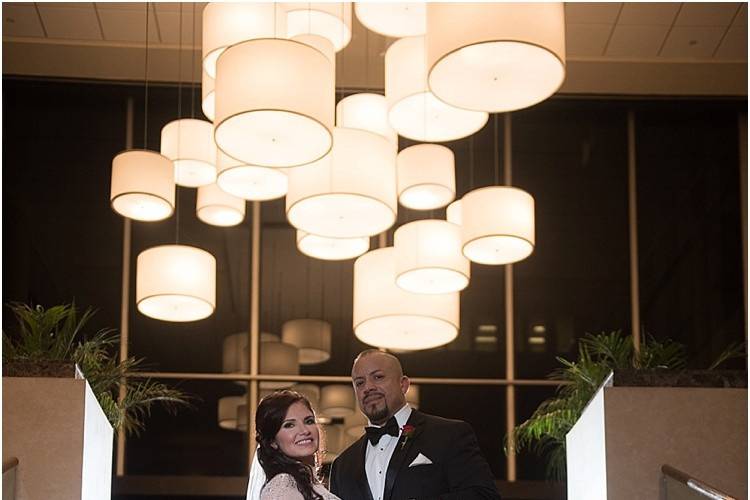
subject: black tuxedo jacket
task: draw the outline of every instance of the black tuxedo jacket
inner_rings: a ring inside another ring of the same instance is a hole
[[[388,466],[383,500],[433,499],[448,500],[499,500],[489,466],[481,454],[473,429],[465,422],[432,416],[413,410],[407,423],[415,428],[410,438],[406,438],[402,435],[394,451]],[[365,470],[365,457],[367,440],[365,435],[343,452],[331,465],[330,490],[343,500],[372,500]],[[409,466],[420,453],[431,460],[433,464]]]

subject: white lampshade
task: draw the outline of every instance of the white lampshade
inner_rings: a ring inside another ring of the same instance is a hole
[[[331,154],[316,162],[292,170],[289,174],[289,189],[286,199],[286,214],[291,225],[308,233],[335,238],[353,238],[369,236],[380,233],[392,226],[396,219],[397,207],[395,149],[384,137],[367,131],[335,127],[334,132],[334,146]]]
[[[201,91],[202,95],[202,109],[205,116],[213,123],[215,116],[215,97],[214,86],[215,84],[214,79],[209,76],[207,72],[203,68],[202,75]]]
[[[322,428],[322,432],[324,436],[325,451],[323,459],[323,463],[329,463],[336,459],[343,450],[344,448],[344,435],[343,437],[344,430],[342,425],[338,424],[334,425],[327,425]]]
[[[325,321],[314,319],[297,319],[286,321],[282,326],[282,342],[296,346],[299,350],[299,363],[302,365],[310,365],[322,363],[330,359],[331,353],[331,324]]]
[[[292,40],[300,42],[308,45],[320,51],[331,63],[331,69],[335,74],[336,54],[333,44],[326,38],[318,35],[302,33],[289,38]]]
[[[388,48],[385,55],[385,93],[389,110],[389,120],[392,126],[400,135],[414,140],[426,142],[442,142],[466,137],[480,130],[488,121],[488,114],[481,111],[470,111],[449,105],[436,98],[429,89],[427,83],[427,71],[424,35],[399,39]]]
[[[213,138],[213,127],[211,122],[194,119],[181,119],[170,122],[161,129],[161,153],[173,161],[175,172],[175,181],[178,185],[188,187],[197,187],[213,183],[216,177],[215,161],[216,157],[216,148]]]
[[[120,153],[113,158],[112,165],[111,192],[110,197],[113,210],[121,215],[135,220],[148,221],[155,221],[165,219],[173,213],[175,197],[174,167],[172,162],[167,158],[156,152],[145,150],[129,150]]]
[[[143,314],[155,319],[177,322],[195,321],[208,317],[213,313],[216,303],[216,259],[208,252],[199,248],[182,245],[163,245],[150,248],[140,253],[137,258],[136,283],[136,301],[138,310]]]
[[[229,396],[218,399],[218,426],[227,430],[245,430],[247,421],[246,409],[247,409],[246,403],[247,401],[246,396]]]
[[[406,394],[406,400],[413,409],[419,409],[420,403],[420,387],[415,384],[410,384],[409,388]]]
[[[397,148],[398,144],[398,136],[396,132],[391,126],[388,120],[388,108],[386,99],[383,95],[370,93],[356,93],[341,99],[336,106],[336,123],[338,127],[365,130],[381,135]]]
[[[291,167],[316,161],[326,155],[331,148],[335,97],[334,74],[331,61],[322,52],[305,43],[280,39],[260,39],[240,43],[225,50],[217,61],[215,138],[217,146],[227,155],[252,165],[271,167]]]
[[[461,200],[462,236],[463,254],[473,262],[496,265],[513,263],[528,257],[534,249],[535,241],[534,199],[530,194],[517,188],[501,186],[491,186],[477,189],[466,194]]]
[[[333,384],[324,386],[321,390],[320,407],[322,413],[329,417],[343,417],[353,414],[355,410],[355,396],[351,385],[345,384]]]
[[[245,212],[245,200],[231,195],[223,191],[217,184],[213,183],[208,185],[199,187],[197,191],[196,211],[199,219],[208,224],[225,227],[237,225],[244,220]]]
[[[327,260],[345,260],[354,258],[360,256],[368,250],[370,245],[370,239],[368,236],[356,238],[333,238],[320,236],[297,230],[297,248],[304,254],[316,259]]]
[[[455,198],[455,158],[451,149],[444,146],[433,144],[419,144],[404,149],[397,155],[397,168],[399,201],[403,206],[417,210],[430,210],[444,207]]]
[[[461,200],[457,200],[449,204],[446,210],[446,217],[447,221],[460,226],[462,225],[462,214],[461,207],[462,203]]]
[[[358,410],[345,417],[344,422],[345,434],[352,437],[361,437],[364,433],[364,427],[368,425],[368,420],[361,411]]]
[[[424,219],[402,225],[394,232],[394,246],[396,257],[396,285],[409,292],[423,294],[442,294],[460,291],[468,286],[470,274],[470,262],[462,253],[461,228],[453,223],[442,220]]]
[[[370,30],[385,36],[396,38],[424,35],[426,30],[426,3],[378,2],[355,2],[355,14],[363,25]]]
[[[202,50],[203,68],[210,77],[216,78],[216,62],[223,51],[228,47],[244,41],[261,38],[283,38],[286,30],[285,23],[286,19],[282,12],[276,9],[274,3],[246,2],[209,2],[203,10],[202,29]]]
[[[429,68],[429,87],[439,99],[459,108],[492,112],[506,112],[531,106],[551,96],[561,85],[565,77],[565,24],[563,3],[530,3],[495,2],[489,3],[427,3],[427,63]]]
[[[291,389],[297,392],[306,397],[311,404],[315,412],[318,413],[319,411],[320,393],[320,387],[315,384],[295,384]]]
[[[329,40],[337,52],[347,46],[351,40],[352,12],[351,2],[335,3],[314,3],[288,2],[279,5],[287,11],[286,21],[287,25],[287,36],[291,38],[301,34],[314,34],[325,38]]]
[[[223,373],[249,373],[248,356],[248,332],[238,332],[224,338],[222,349],[222,369]],[[263,332],[260,335],[260,342],[280,342],[280,336],[269,333]],[[238,381],[243,386],[244,382]]]
[[[407,292],[396,285],[396,256],[393,246],[369,251],[355,261],[354,270],[353,321],[355,335],[364,343],[378,347],[409,350],[427,349],[446,344],[454,339],[458,334],[459,322],[459,293],[426,295]]]
[[[230,157],[218,150],[217,155],[217,185],[224,191],[232,195],[246,200],[257,201],[264,201],[282,197],[286,194],[288,187],[287,174],[279,169],[250,165]]]
[[[261,342],[259,365],[259,373],[265,375],[299,375],[299,371],[298,350],[295,346],[281,342]],[[287,381],[260,381],[259,388],[272,389],[286,388],[292,386],[295,382]]]

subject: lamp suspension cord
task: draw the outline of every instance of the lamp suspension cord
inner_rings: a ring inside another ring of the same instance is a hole
[[[190,54],[192,62],[191,71],[191,118],[195,119],[195,96],[194,98],[195,90],[195,1],[192,4],[192,35],[191,52]]]
[[[305,310],[306,317],[310,319],[310,303],[311,287],[310,283],[311,283],[310,275],[311,259],[308,257],[306,265],[306,274],[305,293],[306,297]]]
[[[181,70],[182,62],[182,40],[183,18],[183,4],[181,1],[179,4],[180,11],[179,16],[179,31],[178,54],[178,89],[177,112],[177,116],[178,120],[182,118],[181,112],[182,104],[182,100],[181,96],[182,92]]]
[[[144,80],[144,133],[143,146],[144,150],[147,149],[147,136],[148,122],[147,118],[148,114],[148,66],[149,44],[149,2],[145,2],[145,35]]]
[[[499,185],[499,159],[498,136],[498,113],[495,113],[494,116],[494,183],[496,186]]]
[[[183,5],[180,1],[179,28],[178,63],[178,102],[177,106],[178,128],[178,151],[181,150],[181,145],[182,137],[180,129],[181,125],[180,118],[181,120],[182,99],[181,70],[182,48],[182,34],[183,12]],[[176,184],[175,187],[175,244],[179,244],[179,219],[180,215],[179,210],[179,205],[180,189]]]
[[[474,170],[475,166],[474,153],[474,135],[472,134],[469,139],[469,191],[472,191],[474,188]]]
[[[325,261],[321,260],[320,263],[320,269],[321,291],[321,309],[320,320],[325,320],[325,286],[324,275],[325,277],[324,269]]]

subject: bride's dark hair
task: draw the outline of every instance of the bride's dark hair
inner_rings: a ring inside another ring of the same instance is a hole
[[[268,395],[261,400],[256,413],[256,440],[259,444],[258,459],[266,475],[268,481],[280,473],[287,473],[293,477],[300,492],[305,500],[323,500],[322,496],[313,490],[313,485],[317,483],[317,475],[319,467],[319,450],[315,453],[310,464],[285,455],[280,449],[274,448],[272,444],[284,421],[289,407],[295,403],[302,402],[315,415],[311,405],[306,397],[294,391],[284,390]]]

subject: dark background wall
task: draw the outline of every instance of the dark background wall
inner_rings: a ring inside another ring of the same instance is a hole
[[[585,333],[630,328],[627,187],[626,111],[636,112],[638,179],[638,212],[642,329],[657,338],[671,338],[687,345],[693,367],[705,367],[730,342],[744,339],[740,206],[738,114],[748,106],[745,100],[618,100],[556,98],[513,114],[513,183],[531,193],[536,199],[537,246],[531,257],[515,266],[516,375],[521,378],[543,378],[557,366],[555,356],[574,357],[576,339]],[[3,255],[2,300],[51,305],[71,301],[99,309],[90,329],[119,325],[123,220],[108,206],[111,158],[125,147],[126,100],[131,96],[135,103],[135,147],[143,147],[143,87],[101,83],[58,82],[5,78],[3,82]],[[248,328],[250,222],[224,229],[205,225],[195,217],[195,189],[178,188],[179,241],[209,249],[217,258],[217,311],[209,319],[187,324],[171,324],[148,319],[136,311],[131,290],[131,354],[146,357],[152,369],[162,371],[220,372],[222,338]],[[285,223],[283,200],[263,203],[261,329],[276,332],[288,318],[322,315],[334,325],[333,359],[323,365],[303,368],[303,374],[347,374],[354,354],[366,347],[354,338],[351,329],[352,262],[336,263],[313,261],[295,251],[293,230]],[[246,466],[243,436],[216,426],[216,401],[222,396],[242,393],[242,388],[230,382],[182,382],[182,387],[202,398],[195,409],[173,417],[157,410],[142,436],[129,440],[127,468],[130,474],[242,475]],[[473,264],[471,285],[462,294],[460,336],[447,347],[399,356],[411,376],[504,377],[504,269]],[[429,387],[422,390],[422,408],[429,412],[467,420],[473,425],[497,478],[505,476],[505,458],[502,450],[505,406],[502,388]],[[457,194],[494,182],[494,148],[497,143],[502,172],[502,116],[495,136],[493,119],[473,138],[446,144],[456,153]],[[160,128],[177,117],[177,88],[150,88],[147,146],[158,151]],[[137,253],[153,245],[174,242],[178,217],[155,223],[133,223],[133,277]],[[517,388],[519,422],[528,417],[539,402],[553,394],[551,387]],[[543,460],[527,452],[519,457],[520,479],[543,479]],[[488,346],[474,341],[479,325],[497,325],[497,343]],[[533,326],[544,324],[548,341],[542,348],[527,343]],[[427,215],[399,208],[399,224]],[[183,117],[191,114],[190,89],[182,89]],[[12,334],[15,322],[3,309],[3,330]],[[192,108],[200,115],[197,91]]]

